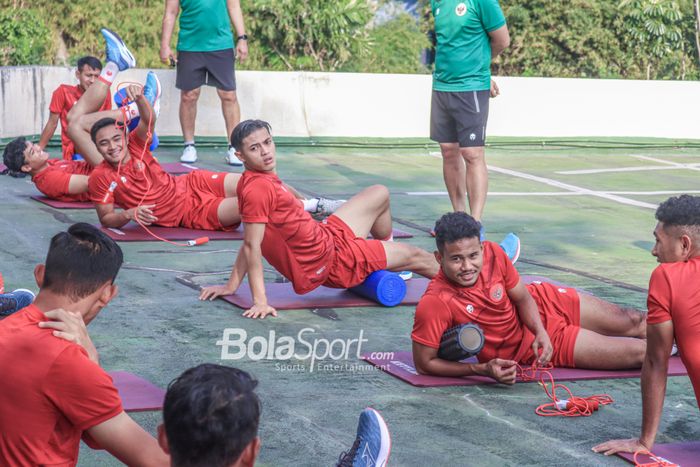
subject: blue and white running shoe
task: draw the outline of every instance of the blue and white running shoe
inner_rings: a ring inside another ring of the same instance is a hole
[[[357,431],[356,439],[350,451],[342,454],[337,465],[339,467],[382,467],[386,466],[390,455],[391,445],[391,438],[386,423],[378,411],[371,408],[365,408],[360,415]]]
[[[115,63],[118,67],[120,71],[135,67],[136,65],[136,60],[119,35],[107,28],[102,28],[101,32],[106,42],[106,60]]]
[[[12,293],[0,294],[0,317],[5,317],[16,312],[29,305],[33,302],[35,295],[32,291],[25,289],[16,289]]]
[[[153,71],[149,71],[147,75],[143,90],[143,94],[151,105],[157,119],[159,116],[160,106],[161,88],[161,84],[157,76]]]
[[[513,265],[516,263],[520,255],[521,245],[519,237],[513,233],[508,233],[501,242],[500,245],[511,261]]]

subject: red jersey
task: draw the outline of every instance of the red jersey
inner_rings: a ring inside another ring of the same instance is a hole
[[[686,262],[662,263],[651,274],[647,303],[648,309],[647,324],[657,324],[672,320],[675,340],[682,360],[688,371],[698,403],[700,404],[700,286],[700,257],[695,257]]]
[[[75,174],[89,176],[92,171],[92,166],[85,161],[78,161],[59,159],[51,159],[47,161],[48,167],[32,177],[32,181],[34,182],[38,190],[42,192],[47,197],[61,201],[90,201],[88,193],[75,194],[73,195],[69,193],[69,184],[71,176]]]
[[[136,134],[129,134],[127,149],[130,155],[129,161],[116,168],[105,160],[95,168],[90,176],[88,186],[91,201],[97,204],[116,204],[125,209],[130,209],[141,204],[146,205],[155,204],[154,215],[158,218],[157,225],[168,227],[179,226],[183,214],[182,203],[187,189],[186,184],[186,177],[177,178],[164,171],[158,162],[148,149],[148,143],[139,138]],[[110,186],[114,183],[115,188],[110,192]]]
[[[242,223],[266,223],[265,233],[261,247],[263,255],[271,265],[292,282],[295,292],[299,294],[304,294],[320,286],[326,279],[329,273],[327,265],[332,263],[335,257],[334,243],[331,234],[312,219],[309,213],[304,211],[303,203],[287,190],[276,174],[254,172],[245,170],[237,186],[237,193]]]
[[[110,376],[101,367],[88,359],[87,352],[80,346],[52,335],[53,330],[38,328],[38,322],[47,320],[41,310],[34,305],[30,305],[22,310],[0,321],[0,374],[2,378],[2,389],[0,393],[0,465],[49,465],[72,466],[77,463],[80,439],[84,431],[117,416],[123,411],[120,398]]]
[[[67,130],[68,126],[67,115],[71,109],[80,98],[84,92],[79,85],[73,85],[61,84],[53,93],[49,108],[49,112],[58,114],[61,122],[61,135],[63,155],[63,159],[72,161],[72,157],[75,152],[73,141],[68,137]],[[108,90],[106,99],[99,110],[111,110],[111,92]]]

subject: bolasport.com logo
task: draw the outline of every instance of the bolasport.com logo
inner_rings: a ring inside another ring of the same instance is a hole
[[[374,366],[356,363],[362,357],[362,346],[369,341],[364,336],[364,330],[360,330],[357,337],[348,339],[338,338],[331,340],[317,336],[314,328],[303,328],[295,336],[279,335],[274,330],[270,330],[267,336],[255,336],[249,337],[246,329],[234,328],[225,328],[221,340],[216,341],[216,345],[221,347],[221,360],[233,360],[248,359],[253,361],[268,360],[275,361],[275,369],[282,371],[374,371]],[[380,354],[382,358],[394,358],[383,351],[369,355],[373,358]]]

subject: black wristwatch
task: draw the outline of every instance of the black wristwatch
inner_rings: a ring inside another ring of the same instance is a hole
[[[243,40],[247,41],[248,39],[248,38],[247,34],[243,34],[239,36],[238,35],[237,40]]]

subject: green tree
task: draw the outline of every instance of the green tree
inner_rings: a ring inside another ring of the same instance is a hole
[[[50,63],[51,55],[51,32],[44,22],[42,18],[35,10],[25,9],[21,10],[15,9],[1,9],[0,14],[0,65],[5,66],[32,64],[43,64]]]

